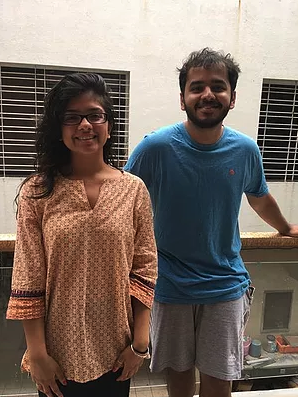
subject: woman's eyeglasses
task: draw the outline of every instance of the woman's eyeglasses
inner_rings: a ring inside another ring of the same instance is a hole
[[[107,120],[107,114],[105,113],[91,113],[89,114],[82,115],[76,114],[65,114],[62,118],[62,124],[65,125],[79,125],[82,121],[84,118],[91,124],[104,124]]]

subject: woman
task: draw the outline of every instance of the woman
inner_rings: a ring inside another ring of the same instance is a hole
[[[28,347],[22,362],[22,368],[29,372],[39,391],[39,396],[129,396],[129,380],[148,356],[149,330],[149,319],[156,273],[156,250],[153,232],[150,198],[141,179],[112,167],[112,144],[114,125],[113,106],[104,81],[100,75],[88,73],[79,73],[66,76],[49,92],[45,100],[44,114],[37,131],[37,173],[27,179],[21,187],[18,205],[18,222],[11,296],[6,318],[22,320]]]

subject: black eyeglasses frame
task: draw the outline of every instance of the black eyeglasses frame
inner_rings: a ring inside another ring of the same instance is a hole
[[[104,112],[91,112],[93,113],[85,114],[76,114],[78,113],[72,114],[67,114],[70,116],[78,116],[80,117],[80,121],[75,123],[65,123],[64,116],[65,118],[65,114],[62,118],[62,124],[65,125],[72,126],[81,124],[81,123],[84,118],[91,124],[103,124],[107,122],[108,118],[108,114]],[[100,115],[104,115],[104,121],[97,122],[91,121],[89,120],[89,116],[96,115],[94,114]]]

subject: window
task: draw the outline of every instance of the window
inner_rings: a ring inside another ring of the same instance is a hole
[[[33,172],[35,131],[38,117],[43,112],[43,100],[45,95],[64,75],[84,70],[45,68],[41,66],[26,66],[12,65],[8,66],[0,65],[0,79],[1,83],[0,96],[0,177],[25,176]],[[95,71],[102,75],[109,87],[115,108],[117,126],[115,148],[117,165],[121,167],[125,164],[128,154],[128,108],[129,74],[121,72],[109,72]]]
[[[298,81],[268,80],[263,81],[257,142],[260,148],[263,159],[265,174],[268,181],[298,181],[298,139],[297,135],[298,127]]]
[[[287,330],[289,329],[291,313],[292,305],[293,291],[266,291],[265,293],[263,325],[263,331],[272,331]]]

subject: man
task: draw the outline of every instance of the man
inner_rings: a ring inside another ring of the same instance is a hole
[[[200,397],[229,397],[231,393],[231,380],[239,378],[241,374],[243,351],[242,338],[251,299],[250,279],[240,256],[241,245],[238,226],[238,218],[242,195],[246,194],[249,204],[263,220],[284,235],[298,237],[298,227],[288,223],[282,215],[277,204],[268,191],[263,171],[261,156],[256,143],[250,138],[222,124],[229,111],[234,108],[236,96],[235,90],[240,69],[231,56],[205,48],[198,52],[192,52],[179,71],[181,109],[186,112],[187,118],[185,122],[165,127],[145,137],[132,154],[126,166],[127,170],[141,177],[148,187],[153,205],[155,228],[159,257],[159,270],[152,316],[151,338],[153,350],[151,367],[154,372],[166,369],[169,397],[189,397],[195,394],[195,366],[200,370]]]

